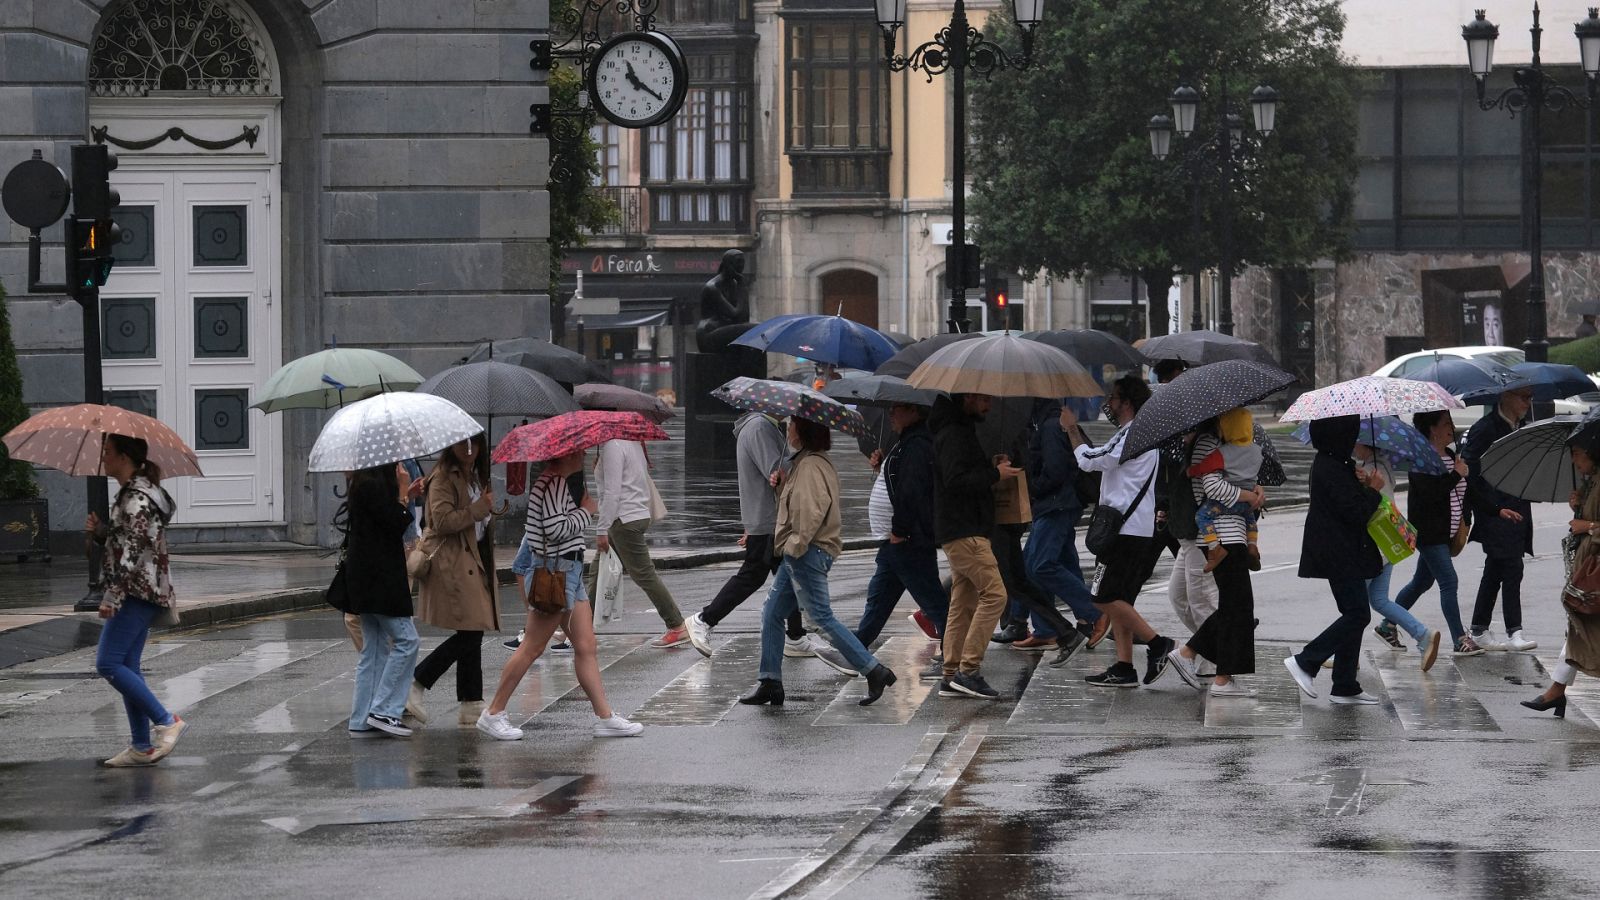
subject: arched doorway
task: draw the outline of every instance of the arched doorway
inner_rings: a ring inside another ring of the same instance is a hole
[[[821,312],[825,314],[836,314],[876,329],[879,323],[879,300],[877,276],[865,271],[853,269],[843,269],[821,275]]]
[[[269,38],[256,15],[238,0],[119,0],[107,6],[90,49],[89,74],[91,139],[109,145],[121,162],[111,178],[122,199],[115,216],[124,231],[114,274],[102,292],[103,372],[107,401],[158,416],[196,449],[207,477],[175,480],[169,488],[179,505],[175,521],[184,526],[283,522],[281,418],[250,409],[251,398],[281,362],[280,147],[278,68]]]

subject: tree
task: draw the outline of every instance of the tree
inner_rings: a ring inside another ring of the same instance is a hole
[[[1165,299],[1174,271],[1188,271],[1196,257],[1209,268],[1219,265],[1220,186],[1215,172],[1202,181],[1202,229],[1193,231],[1189,176],[1175,160],[1153,160],[1146,127],[1152,114],[1170,112],[1166,98],[1181,80],[1196,85],[1203,97],[1194,142],[1211,134],[1224,70],[1231,104],[1249,125],[1248,94],[1258,82],[1273,85],[1282,96],[1275,132],[1248,161],[1236,166],[1232,204],[1234,273],[1248,265],[1286,267],[1348,257],[1356,157],[1356,104],[1359,74],[1340,53],[1345,18],[1337,0],[1081,0],[1049,6],[1036,36],[1034,66],[978,82],[971,99],[978,116],[972,150],[973,211],[986,260],[1017,269],[1030,279],[1039,273],[1138,272],[1149,286],[1151,323],[1166,322]],[[1008,10],[990,18],[996,41],[1016,47],[1016,28]],[[1174,155],[1188,142],[1174,136]]]
[[[4,288],[0,284],[0,434],[8,432],[29,417],[22,395],[22,380],[11,330]],[[0,500],[26,499],[36,496],[38,491],[30,463],[11,459],[4,445],[0,443]]]

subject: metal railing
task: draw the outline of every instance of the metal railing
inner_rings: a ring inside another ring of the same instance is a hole
[[[617,206],[620,212],[620,218],[615,224],[605,227],[594,233],[598,236],[608,236],[631,237],[643,236],[647,231],[646,212],[648,199],[645,188],[638,186],[604,186],[599,189]]]

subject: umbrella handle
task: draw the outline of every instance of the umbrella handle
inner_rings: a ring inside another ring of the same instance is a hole
[[[335,485],[332,490],[336,499],[345,499],[347,496],[347,492],[341,491],[338,485]]]
[[[505,516],[510,511],[509,500],[502,500],[500,507],[497,509],[492,510],[492,514],[497,517]]]

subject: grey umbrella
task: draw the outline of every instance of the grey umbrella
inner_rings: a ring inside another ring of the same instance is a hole
[[[1561,415],[1531,423],[1494,442],[1482,456],[1481,475],[1489,484],[1506,493],[1534,502],[1565,502],[1580,482],[1569,455],[1568,441],[1585,417],[1575,415]]]
[[[979,331],[968,333],[943,333],[919,340],[905,347],[874,370],[874,374],[889,375],[906,378],[924,361],[936,351],[954,342],[984,337]]]
[[[597,409],[638,412],[657,424],[663,423],[676,414],[661,398],[634,389],[612,384],[581,384],[574,389],[574,396],[580,406],[586,409]]]
[[[477,344],[463,362],[470,363],[493,360],[534,370],[568,386],[583,383],[610,383],[611,379],[591,360],[571,350],[538,338],[524,337]]]
[[[1202,366],[1225,360],[1250,360],[1280,368],[1277,362],[1260,344],[1210,330],[1203,329],[1154,337],[1145,340],[1138,348],[1145,357],[1152,362],[1168,359],[1180,360],[1192,366]]]
[[[445,397],[473,416],[548,417],[579,409],[578,403],[553,379],[537,371],[498,361],[483,361],[454,366],[428,379],[417,388],[417,392]]]
[[[941,392],[911,388],[902,377],[884,375],[869,375],[834,380],[822,390],[825,395],[849,403],[883,406],[906,404],[931,407]]]
[[[1025,332],[1022,337],[1050,345],[1067,353],[1088,369],[1108,365],[1121,369],[1133,368],[1146,364],[1146,358],[1130,344],[1121,338],[1106,332],[1093,329],[1064,329],[1062,330]]]

